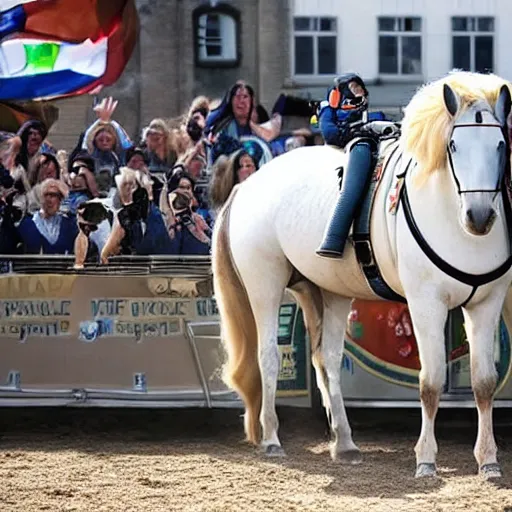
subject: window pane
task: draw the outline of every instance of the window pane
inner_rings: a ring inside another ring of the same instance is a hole
[[[295,36],[295,74],[314,74],[313,51],[313,38],[310,36]]]
[[[396,18],[392,17],[380,17],[378,21],[379,21],[379,31],[395,31],[395,26]]]
[[[294,20],[294,30],[297,31],[306,31],[310,30],[310,24],[311,18],[305,17],[295,17]]]
[[[414,18],[406,17],[408,18],[404,18],[404,31],[409,32],[421,32],[421,18]]]
[[[207,43],[206,48],[206,55],[209,57],[220,57],[222,53],[222,46],[219,44],[211,43]]]
[[[320,31],[336,31],[336,18],[320,18]]]
[[[379,36],[379,73],[398,74],[398,69],[397,36]]]
[[[233,61],[237,59],[237,25],[236,21],[232,16],[225,14],[220,14],[220,21],[221,41],[219,41],[219,45],[221,48],[222,58]],[[215,39],[211,42],[214,43]]]
[[[471,63],[470,36],[454,36],[452,40],[452,59],[453,67],[464,70],[469,71],[471,70]]]
[[[207,14],[206,31],[206,38],[220,38],[220,24],[219,15],[215,14]]]
[[[416,75],[421,74],[421,37],[415,36],[402,36],[402,74],[414,74]]]
[[[318,74],[336,74],[336,36],[322,36],[318,38]]]
[[[491,72],[493,69],[493,36],[475,36],[475,71],[480,72]]]
[[[452,17],[452,31],[467,31],[468,29],[468,21],[467,17]]]
[[[490,17],[480,17],[482,18],[478,18],[478,31],[485,32],[493,32],[494,30],[494,18]]]

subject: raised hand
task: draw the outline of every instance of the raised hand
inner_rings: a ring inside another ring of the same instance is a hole
[[[102,101],[93,108],[99,120],[105,123],[109,123],[118,104],[118,100],[114,100],[111,96],[106,98],[102,99]]]

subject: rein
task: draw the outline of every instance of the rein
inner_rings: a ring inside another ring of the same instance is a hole
[[[407,189],[407,184],[405,178],[412,162],[412,158],[408,163],[404,172],[396,177],[405,179],[401,191],[399,200],[402,204],[406,222],[413,237],[423,252],[433,264],[450,277],[473,288],[469,296],[460,306],[465,307],[474,295],[479,287],[496,280],[503,276],[512,266],[512,240],[510,234],[512,223],[512,209],[506,188],[505,179],[501,179],[501,186],[495,190],[482,190],[480,192],[501,192],[503,195],[503,200],[506,223],[509,232],[510,254],[506,261],[501,265],[492,271],[482,274],[474,274],[465,272],[458,269],[450,264],[436,253],[424,238],[414,218],[409,199]],[[459,184],[454,171],[449,147],[448,153],[451,170],[457,185],[459,194],[480,191],[480,190],[466,190],[461,192]],[[479,126],[486,126],[499,127],[502,129],[501,125],[493,124],[461,124],[454,127]]]

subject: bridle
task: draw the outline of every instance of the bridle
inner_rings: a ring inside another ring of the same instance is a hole
[[[448,158],[451,171],[458,188],[459,195],[474,192],[502,193],[506,222],[509,233],[510,252],[506,261],[494,270],[483,274],[473,274],[462,271],[453,266],[436,253],[424,238],[414,218],[408,196],[406,181],[406,175],[414,161],[409,159],[405,171],[396,177],[404,179],[399,199],[403,206],[404,216],[409,229],[413,237],[427,258],[444,273],[456,280],[473,288],[468,298],[459,306],[464,307],[472,298],[480,286],[487,284],[500,278],[512,267],[512,242],[511,238],[512,216],[512,211],[507,192],[504,176],[500,176],[496,189],[488,189],[460,190],[460,184],[455,173],[452,159],[451,150],[448,143]],[[452,129],[468,127],[498,127],[504,133],[503,127],[499,124],[491,123],[487,124],[479,123],[466,123],[457,125]],[[510,155],[509,147],[506,141],[507,159]]]
[[[457,187],[457,191],[459,195],[478,192],[489,193],[494,193],[496,194],[502,191],[502,184],[504,176],[503,170],[498,179],[495,189],[471,189],[461,190],[460,183],[457,177],[453,161],[453,155],[454,151],[452,146],[451,136],[450,141],[447,145],[447,153],[450,170]],[[504,136],[506,142],[507,138],[503,128],[499,123],[461,123],[454,125],[452,132],[458,128],[486,127],[493,128],[499,128],[500,131]],[[509,149],[506,145],[507,154],[509,154]]]

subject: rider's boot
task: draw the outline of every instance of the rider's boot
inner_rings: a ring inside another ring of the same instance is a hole
[[[355,212],[361,200],[372,170],[372,147],[368,141],[362,141],[355,144],[351,149],[347,166],[343,174],[341,189],[329,223],[326,229],[322,243],[316,252],[317,255],[328,258],[341,258]]]

